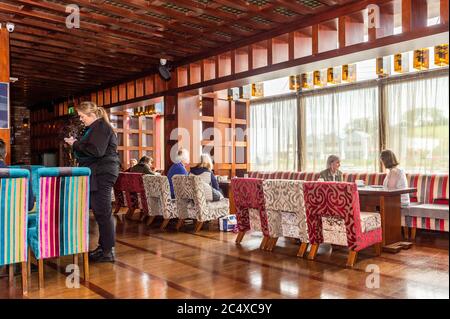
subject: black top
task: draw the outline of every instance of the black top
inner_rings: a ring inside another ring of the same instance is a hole
[[[74,153],[80,165],[81,166],[91,168],[91,191],[97,190],[96,179],[97,175],[110,174],[115,176],[119,176],[119,168],[120,162],[117,151],[117,137],[110,125],[101,118],[93,122],[88,128],[81,139],[73,144]]]
[[[127,170],[127,172],[139,173],[155,175],[155,174],[149,167],[149,166],[143,163],[138,163],[138,164],[134,166]]]

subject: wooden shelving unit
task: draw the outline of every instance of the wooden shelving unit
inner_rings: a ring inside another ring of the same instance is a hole
[[[203,134],[201,142],[203,152],[211,150],[211,154],[214,158],[215,165],[214,168],[216,175],[225,175],[230,177],[239,176],[243,177],[249,168],[248,159],[249,150],[248,143],[245,132],[248,126],[248,121],[249,101],[243,100],[234,101],[229,99],[219,92],[202,97],[202,104],[200,118],[202,122],[202,130]]]

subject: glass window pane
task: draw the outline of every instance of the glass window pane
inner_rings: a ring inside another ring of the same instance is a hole
[[[134,116],[130,116],[129,119],[129,129],[135,129],[135,130],[139,129],[139,117]]]
[[[153,130],[153,118],[151,117],[143,117],[142,120],[142,129],[145,130]]]
[[[152,147],[153,145],[153,135],[149,134],[142,134],[142,146],[147,147]]]
[[[129,134],[129,141],[128,146],[134,147],[139,146],[139,134]]]

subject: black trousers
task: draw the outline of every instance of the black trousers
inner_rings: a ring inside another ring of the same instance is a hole
[[[90,205],[93,210],[95,218],[99,228],[99,245],[105,250],[111,250],[115,245],[115,230],[114,219],[112,215],[112,196],[111,198],[112,189],[117,179],[117,176],[109,174],[96,175],[95,179],[97,186],[95,191],[90,192]]]

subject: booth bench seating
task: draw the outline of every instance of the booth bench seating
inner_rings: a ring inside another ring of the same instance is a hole
[[[416,193],[410,194],[411,203],[410,207],[406,209],[402,209],[402,225],[405,229],[405,234],[409,233],[408,228],[410,229],[411,239],[415,239],[416,228],[432,230],[444,232],[449,232],[449,185],[448,174],[442,175],[432,174],[428,175],[422,174],[407,174],[408,185],[417,189]],[[272,179],[285,179],[311,181],[316,181],[320,178],[320,173],[304,172],[268,172],[252,171],[247,175],[251,178]],[[384,173],[344,173],[343,178],[345,182],[353,182],[357,180],[364,180],[366,185],[382,185],[386,174]]]

